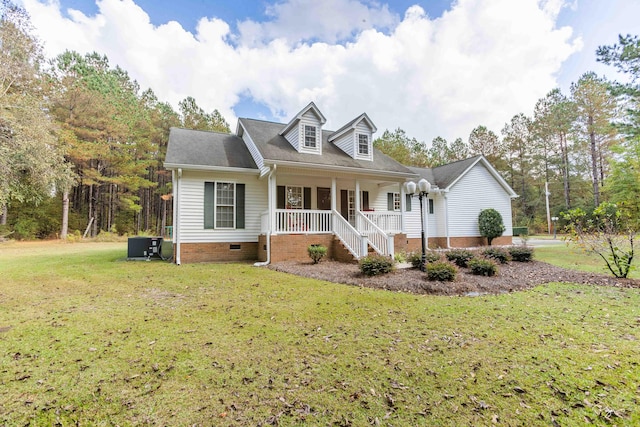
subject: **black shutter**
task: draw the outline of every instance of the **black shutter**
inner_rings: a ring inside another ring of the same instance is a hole
[[[406,206],[405,211],[410,212],[412,209],[412,197],[410,194],[406,194]]]
[[[394,211],[394,193],[387,193],[388,211]]]
[[[215,207],[214,202],[214,187],[215,183],[211,182],[205,182],[204,191],[204,229],[214,229],[214,211]]]
[[[369,195],[368,191],[363,191],[362,194],[362,210],[368,211],[369,209]]]
[[[304,187],[303,194],[303,207],[306,211],[307,210],[311,209],[311,188],[307,187]]]
[[[429,214],[434,214],[434,200],[432,199],[428,199],[428,206]]]
[[[347,190],[341,190],[341,201],[340,212],[343,217],[348,220],[348,194]]]
[[[284,209],[285,207],[285,186],[277,186],[277,209]]]
[[[236,229],[245,229],[245,184],[235,184],[236,196]]]

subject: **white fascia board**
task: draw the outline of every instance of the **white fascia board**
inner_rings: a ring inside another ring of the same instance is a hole
[[[174,170],[181,169],[191,171],[204,171],[208,172],[212,171],[227,172],[258,175],[260,174],[260,170],[256,169],[243,168],[229,167],[211,166],[199,165],[188,165],[168,163],[164,163],[165,169],[170,170]]]
[[[409,179],[413,178],[416,175],[412,173],[397,172],[363,168],[359,167],[352,167],[332,165],[320,165],[312,163],[289,161],[273,161],[268,164],[275,164],[279,166],[295,167],[300,168],[307,168],[316,170],[349,172],[355,175],[374,175],[394,177]]]

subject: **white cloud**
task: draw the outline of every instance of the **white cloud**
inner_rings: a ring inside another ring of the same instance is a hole
[[[411,7],[400,21],[383,6],[367,6],[354,0],[330,0],[331,7],[313,7],[330,3],[290,0],[269,8],[272,20],[263,23],[246,21],[239,26],[241,34],[232,34],[228,24],[218,19],[201,19],[195,35],[188,32],[175,22],[153,27],[146,13],[131,0],[98,0],[98,15],[89,18],[77,11],[64,18],[56,2],[42,3],[36,0],[23,0],[50,56],[69,48],[81,52],[98,51],[123,68],[144,87],[151,87],[161,99],[176,105],[179,100],[192,95],[206,110],[219,109],[235,128],[234,108],[241,94],[249,94],[285,121],[310,101],[315,101],[329,120],[327,128],[336,128],[365,111],[380,130],[402,128],[411,136],[427,142],[440,135],[451,141],[457,137],[467,138],[472,128],[482,123],[497,132],[514,115],[521,112],[528,114],[537,100],[557,85],[556,78],[563,62],[580,48],[580,41],[572,38],[571,28],[556,28],[559,0],[458,0],[448,12],[436,19],[429,18],[419,6]],[[309,14],[294,25],[300,7],[309,7]],[[333,41],[346,39],[350,41],[340,44]],[[324,40],[312,43],[299,40]]]

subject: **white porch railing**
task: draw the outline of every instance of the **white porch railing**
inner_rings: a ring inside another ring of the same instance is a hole
[[[366,255],[367,251],[367,238],[363,236],[345,219],[342,216],[339,212],[333,210],[333,231],[337,237],[341,240],[344,245],[354,257],[359,258]]]
[[[363,212],[356,212],[356,227],[360,233],[368,238],[368,242],[377,253],[384,255],[393,255],[394,251],[394,243],[393,236],[389,235],[368,218]]]
[[[303,233],[307,234],[320,233],[332,233],[332,219],[331,221],[332,212],[328,210],[310,210],[288,209],[277,209],[275,213],[276,217],[276,233]]]
[[[402,223],[401,214],[398,212],[380,212],[366,211],[361,213],[366,217],[373,223],[382,230],[387,233],[392,233],[396,234],[402,232]]]

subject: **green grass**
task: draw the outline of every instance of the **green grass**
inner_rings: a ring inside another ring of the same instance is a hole
[[[206,264],[177,266],[159,261],[125,262],[126,243],[10,243],[0,245],[0,425],[292,425],[431,425],[625,425],[639,425],[640,371],[637,354],[640,337],[640,290],[555,284],[525,292],[473,298],[420,296],[361,288],[296,277],[245,264]]]
[[[566,268],[604,274],[613,277],[612,273],[608,270],[604,261],[598,256],[592,253],[586,253],[572,244],[562,244],[551,246],[540,246],[535,248],[535,259]],[[640,270],[637,269],[638,261],[637,259],[633,261],[632,268],[629,278],[640,279]]]

